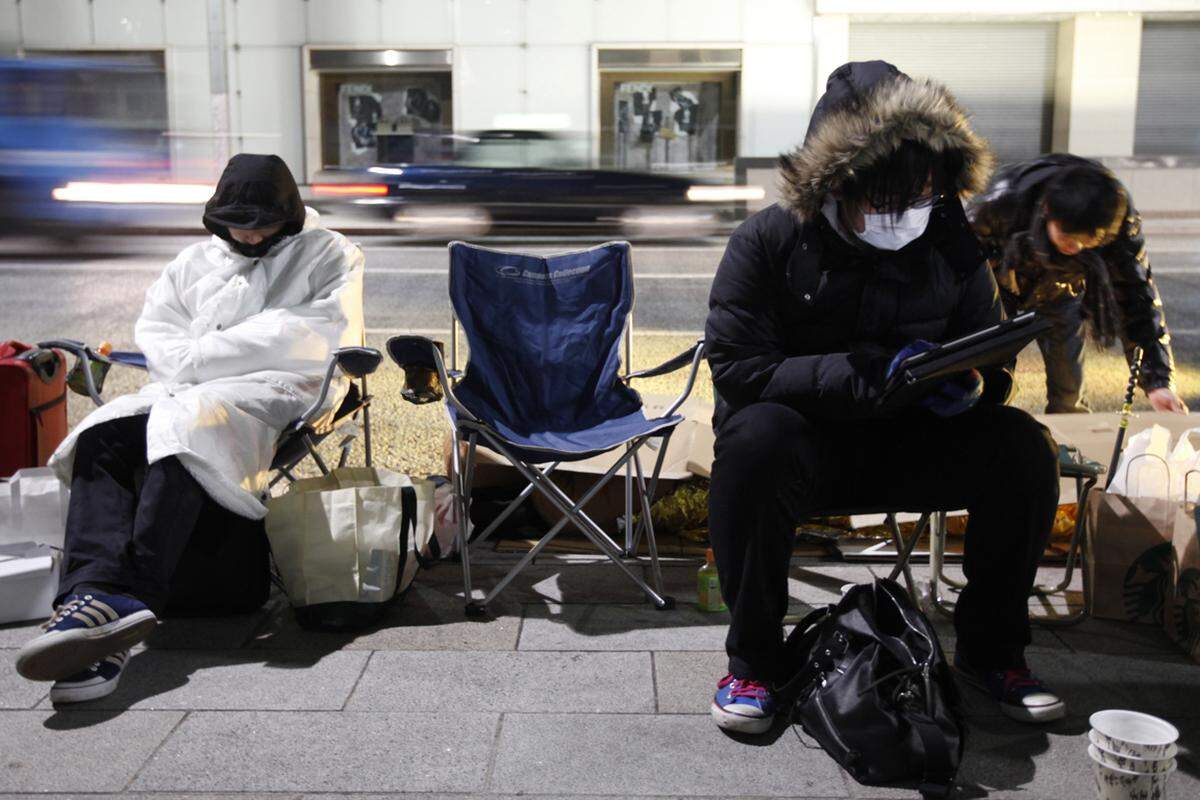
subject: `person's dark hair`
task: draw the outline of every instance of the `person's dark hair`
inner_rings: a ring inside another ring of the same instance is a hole
[[[1065,232],[1096,237],[1102,240],[1111,240],[1119,230],[1127,209],[1127,199],[1123,189],[1115,177],[1106,170],[1081,165],[1067,168],[1050,179],[1042,194],[1048,219],[1057,222]]]
[[[856,171],[840,188],[843,199],[855,203],[865,200],[873,207],[901,210],[909,207],[925,193],[925,186],[931,175],[934,194],[943,192],[947,175],[958,174],[962,168],[962,153],[956,150],[938,153],[924,145],[910,140],[904,140],[887,158],[881,159],[868,167]]]

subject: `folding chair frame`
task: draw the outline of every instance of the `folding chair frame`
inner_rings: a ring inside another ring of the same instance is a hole
[[[305,413],[286,428],[281,436],[280,443],[288,436],[298,437],[306,447],[298,456],[282,464],[274,465],[275,474],[268,485],[272,488],[281,481],[295,482],[296,478],[292,470],[307,457],[311,457],[322,474],[329,474],[329,469],[315,447],[329,434],[316,432],[311,426],[322,414],[323,408],[333,381],[339,369],[350,378],[359,382],[359,399],[354,409],[347,415],[354,419],[361,412],[363,416],[364,461],[367,467],[372,466],[372,450],[370,426],[370,406],[373,398],[367,391],[367,376],[375,371],[382,359],[382,354],[373,348],[363,347],[343,347],[333,352],[327,365],[319,396]],[[67,339],[60,339],[39,343],[39,347],[59,349],[71,353],[78,358],[88,396],[97,407],[105,405],[100,390],[95,384],[91,363],[116,364],[137,369],[139,367],[106,357],[93,351],[82,341]],[[345,466],[353,440],[349,438],[340,448],[338,467]]]
[[[1063,466],[1064,477],[1075,479],[1077,499],[1077,519],[1067,553],[1063,580],[1053,585],[1035,585],[1030,596],[1044,599],[1058,595],[1065,597],[1073,578],[1076,567],[1080,569],[1083,587],[1083,603],[1079,610],[1065,615],[1045,614],[1030,615],[1031,622],[1048,627],[1064,627],[1080,623],[1090,616],[1092,588],[1086,564],[1087,551],[1086,534],[1087,523],[1085,511],[1087,499],[1101,473],[1084,469],[1073,469]],[[953,617],[954,605],[942,596],[940,588],[943,584],[953,590],[962,590],[967,583],[948,577],[945,572],[946,513],[938,512],[931,532],[930,577],[930,600],[935,610],[948,617]]]
[[[573,500],[549,478],[562,462],[553,462],[544,467],[529,464],[518,457],[500,435],[479,419],[456,398],[453,380],[462,375],[456,370],[448,370],[441,352],[431,340],[420,337],[405,337],[427,343],[429,357],[435,365],[448,407],[452,406],[458,419],[452,417],[451,479],[459,521],[459,545],[463,568],[464,594],[467,615],[482,615],[489,604],[546,548],[568,523],[572,523],[637,585],[659,609],[674,608],[674,599],[664,594],[656,540],[650,513],[650,506],[674,427],[642,435],[624,444],[625,452],[578,501]],[[468,526],[476,449],[482,443],[505,458],[529,482],[518,495],[473,541],[476,545],[485,542],[508,516],[536,491],[541,493],[563,516],[479,602],[474,599]],[[645,536],[649,552],[654,587],[625,563],[626,559],[640,560],[628,547],[623,549],[582,509],[621,469],[630,464],[634,468],[642,514],[635,539]],[[624,381],[670,373],[691,364],[685,388],[661,416],[668,417],[674,414],[691,393],[703,356],[703,340],[699,340],[688,349],[661,365],[624,376]],[[639,451],[650,439],[660,439],[659,452],[648,483],[642,467]],[[457,349],[457,334],[452,332],[452,355]],[[465,465],[461,451],[466,444]]]

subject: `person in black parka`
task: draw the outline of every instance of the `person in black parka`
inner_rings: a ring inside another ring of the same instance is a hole
[[[711,289],[705,339],[716,394],[715,451],[710,497],[710,533],[731,622],[726,642],[730,673],[718,682],[711,713],[722,728],[755,734],[769,729],[775,709],[771,686],[785,679],[782,622],[788,607],[788,570],[797,520],[830,509],[942,510],[969,509],[964,570],[969,583],[956,604],[957,666],[1015,718],[1038,722],[1064,716],[1065,705],[1029,672],[1023,656],[1030,639],[1027,599],[1059,502],[1057,448],[1045,428],[1024,412],[1004,405],[1013,387],[1010,369],[997,368],[955,376],[910,408],[897,412],[883,410],[878,399],[895,359],[996,323],[1004,317],[997,286],[963,210],[961,199],[985,188],[993,156],[947,88],[931,81],[911,79],[884,61],[845,64],[833,72],[812,116],[804,144],[781,159],[782,200],[746,220],[732,235]]]
[[[1051,154],[1007,166],[998,172],[986,193],[973,199],[967,212],[997,278],[1007,312],[1032,310],[1055,321],[1052,329],[1037,340],[1045,363],[1048,413],[1088,412],[1083,396],[1085,328],[1098,346],[1108,347],[1121,338],[1128,357],[1139,346],[1143,353],[1137,379],[1154,410],[1187,413],[1187,407],[1175,391],[1173,358],[1162,303],[1152,277],[1141,221],[1126,188],[1099,162],[1067,154]]]

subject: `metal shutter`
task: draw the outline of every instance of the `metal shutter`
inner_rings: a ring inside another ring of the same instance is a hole
[[[850,59],[855,61],[882,59],[890,62],[912,77],[929,77],[947,85],[972,116],[975,129],[988,138],[1001,161],[1018,160],[1049,151],[1052,127],[1057,28],[1054,22],[1034,23],[850,23]]]
[[[1200,155],[1200,22],[1146,22],[1143,26],[1134,150],[1136,155]]]

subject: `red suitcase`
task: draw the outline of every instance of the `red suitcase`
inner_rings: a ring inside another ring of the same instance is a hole
[[[67,434],[66,360],[63,354],[54,350],[36,348],[18,341],[0,342],[0,478],[5,478],[22,468],[44,465]]]

